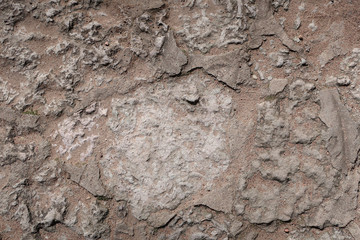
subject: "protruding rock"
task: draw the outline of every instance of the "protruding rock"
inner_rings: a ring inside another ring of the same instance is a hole
[[[219,211],[226,213],[230,213],[231,212],[234,201],[235,193],[234,184],[230,184],[228,185],[222,186],[218,186],[217,189],[214,189],[206,194],[204,197],[196,201],[196,204],[199,204],[204,205],[214,210]],[[226,196],[226,198],[223,197]]]
[[[332,157],[332,163],[333,167],[345,174],[351,169],[352,169],[357,158],[360,147],[358,129],[358,125],[351,117],[349,113],[340,101],[339,93],[333,89],[324,89],[319,92],[319,96],[321,104],[321,111],[319,116],[329,129],[330,136],[328,140],[327,148]]]
[[[161,64],[160,65],[162,70],[167,73],[171,76],[176,75],[180,73],[182,68],[187,62],[187,58],[183,51],[177,47],[175,39],[172,32],[168,32],[163,48],[162,54],[160,57]]]
[[[338,76],[336,83],[338,84],[336,85],[342,86],[346,86],[350,85],[351,81],[349,77],[347,76],[340,76],[339,78]]]
[[[98,166],[95,161],[91,161],[83,167],[67,166],[67,170],[70,174],[73,181],[78,183],[79,185],[83,187],[95,196],[104,196],[106,192],[104,188],[100,179],[100,171]]]
[[[156,228],[162,227],[166,225],[175,215],[176,214],[172,212],[167,210],[162,210],[155,213],[151,214],[147,221],[151,224],[150,225]]]
[[[286,79],[274,79],[270,81],[269,86],[269,94],[271,95],[275,95],[283,91],[287,85],[288,84],[288,80]]]
[[[240,85],[248,83],[251,81],[251,75],[250,68],[247,63],[247,59],[248,55],[245,51],[240,50],[236,50],[231,52],[219,55],[213,56],[194,55],[190,56],[189,60],[189,64],[185,68],[186,72],[190,71],[196,68],[202,68],[210,75],[214,76],[219,81],[224,83],[230,87],[234,89],[240,89]]]

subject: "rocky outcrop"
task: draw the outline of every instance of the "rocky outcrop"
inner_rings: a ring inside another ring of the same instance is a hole
[[[349,113],[340,101],[340,97],[337,91],[333,89],[331,90],[324,90],[320,91],[319,96],[322,108],[319,117],[328,127],[328,141],[327,148],[332,157],[332,166],[340,172],[348,173],[354,166],[358,158],[358,153],[360,149],[360,144],[358,140],[358,125],[351,117]]]
[[[358,239],[360,235],[358,196],[360,176],[358,160],[359,146],[360,52],[358,45],[358,1],[239,0],[186,0],[112,1],[92,0],[80,1],[40,0],[12,1],[0,1],[0,221],[0,239],[194,239],[296,240],[305,239]]]

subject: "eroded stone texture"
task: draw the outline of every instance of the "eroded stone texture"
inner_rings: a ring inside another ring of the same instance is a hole
[[[360,1],[244,0],[181,0],[115,1],[89,0],[83,1],[39,0],[13,1],[5,0],[0,3],[0,239],[155,239],[159,240],[172,239],[241,239],[256,240],[269,239],[290,240],[311,239],[354,240],[360,237],[358,198],[360,176],[358,159],[359,151],[360,89],[359,85],[360,59],[358,21]]]
[[[107,123],[115,137],[108,149],[104,151],[104,157],[101,163],[107,183],[113,190],[116,198],[124,200],[130,199],[134,215],[140,219],[146,219],[151,212],[164,208],[175,209],[181,201],[197,191],[204,185],[210,189],[214,179],[228,168],[230,161],[229,156],[226,152],[226,131],[232,105],[232,98],[223,87],[207,89],[210,80],[190,78],[179,83],[157,84],[150,88],[140,88],[129,98],[112,99],[112,112]]]
[[[181,40],[192,50],[198,50],[206,54],[212,47],[225,47],[231,44],[243,44],[247,39],[247,35],[245,31],[248,27],[248,21],[249,17],[254,17],[256,12],[253,1],[243,0],[245,1],[202,1],[190,0],[185,2],[183,13],[177,14],[178,18],[174,24],[177,34],[181,35]],[[174,0],[172,4],[177,4]]]
[[[354,164],[357,160],[360,147],[358,139],[358,124],[354,121],[353,121],[348,112],[341,103],[338,92],[335,90],[321,90],[319,96],[322,107],[319,117],[329,128],[329,139],[327,147],[328,150],[333,157],[332,164],[334,168],[342,172],[347,172],[353,168]]]
[[[222,55],[210,56],[205,57],[201,55],[194,55],[190,56],[189,63],[186,67],[185,71],[190,71],[197,68],[202,68],[210,75],[214,76],[217,80],[222,82],[234,89],[240,89],[240,85],[251,83],[250,73],[250,69],[247,62],[249,56],[246,52],[241,50],[231,52]]]
[[[161,63],[161,67],[164,71],[170,75],[170,76],[179,74],[181,71],[182,66],[186,64],[187,62],[187,58],[185,54],[176,45],[176,43],[172,32],[170,32],[167,36],[163,48],[163,53],[161,59],[160,58]]]

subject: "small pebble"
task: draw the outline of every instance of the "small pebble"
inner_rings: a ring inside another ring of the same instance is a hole
[[[109,42],[105,42],[105,45],[108,46],[109,46]]]
[[[301,20],[299,16],[295,19],[294,26],[294,27],[296,30],[300,28],[301,24]]]
[[[281,53],[288,54],[289,53],[289,49],[287,48],[283,48],[278,51]]]
[[[303,66],[306,66],[307,65],[307,61],[303,58],[301,58],[301,62],[299,63]]]
[[[342,86],[346,86],[350,85],[351,81],[349,77],[347,76],[341,76],[337,78],[337,85]]]
[[[349,65],[349,67],[353,68],[354,67],[358,64],[355,62],[351,62]]]
[[[317,27],[314,21],[312,21],[308,26],[308,28],[312,30],[313,32],[317,30]]]
[[[261,80],[265,80],[264,73],[263,75],[262,71],[258,70],[258,74],[259,74]]]
[[[293,41],[297,42],[298,44],[301,40],[297,37],[294,37]]]
[[[284,231],[285,233],[289,233],[290,232],[288,228],[285,228]]]
[[[284,57],[280,56],[279,56],[275,65],[275,66],[279,68],[283,66],[284,64],[284,60],[285,62]]]

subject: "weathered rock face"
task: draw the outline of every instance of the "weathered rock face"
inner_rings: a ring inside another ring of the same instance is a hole
[[[209,79],[199,79],[194,77],[177,82],[170,82],[166,84],[154,84],[150,87],[141,87],[133,93],[121,98],[113,98],[111,102],[111,113],[107,122],[111,135],[111,141],[104,151],[104,155],[101,163],[106,184],[114,190],[115,199],[130,200],[134,216],[140,219],[146,219],[151,212],[166,208],[174,209],[186,198],[204,188],[211,189],[214,180],[220,176],[228,167],[230,163],[230,158],[227,152],[227,144],[226,133],[231,120],[232,99],[228,89],[221,86],[217,88],[211,87]]]
[[[334,239],[360,239],[360,229],[358,196],[360,179],[359,160],[360,89],[359,85],[360,57],[358,28],[360,3],[356,1],[296,0],[194,0],[104,1],[98,0],[76,1],[5,1],[0,1],[0,192],[0,239],[250,239]]]

